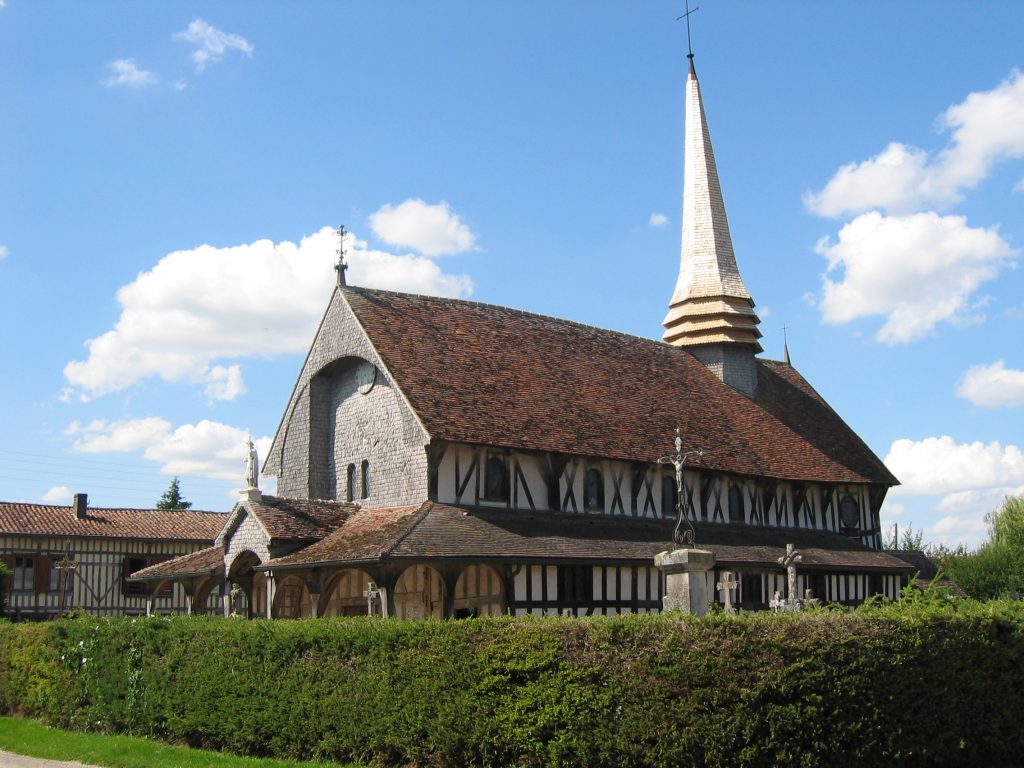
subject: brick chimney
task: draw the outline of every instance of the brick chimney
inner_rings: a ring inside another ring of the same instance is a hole
[[[87,517],[88,505],[88,495],[85,493],[75,493],[73,499],[73,509],[77,519],[84,519]]]

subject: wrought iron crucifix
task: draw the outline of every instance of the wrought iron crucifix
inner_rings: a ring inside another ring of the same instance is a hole
[[[346,234],[345,227],[343,224],[338,227],[337,233],[339,238],[339,245],[336,251],[338,257],[338,261],[335,267],[338,276],[337,280],[339,286],[343,286],[347,285],[345,272],[348,268],[345,258],[346,252],[344,246],[344,238]]]
[[[693,457],[702,457],[702,452],[699,448],[683,452],[682,447],[682,440],[679,428],[676,428],[674,444],[676,450],[675,454],[662,457],[657,461],[661,464],[672,464],[675,469],[676,495],[676,510],[677,518],[672,537],[674,543],[682,547],[691,547],[695,545],[695,531],[689,519],[685,491],[683,471],[687,460]]]
[[[689,58],[693,58],[692,44],[690,34],[690,15],[700,9],[699,6],[691,10],[688,5],[688,0],[686,0],[686,12],[675,20],[680,20],[685,19],[687,26],[688,56]]]

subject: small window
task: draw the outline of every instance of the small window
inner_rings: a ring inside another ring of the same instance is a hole
[[[678,491],[675,479],[673,476],[666,475],[662,477],[661,495],[662,501],[662,514],[665,516],[676,516],[677,512],[678,498]]]
[[[145,557],[126,557],[123,566],[123,572],[125,580],[123,582],[123,594],[130,597],[135,596],[146,596],[146,584],[143,582],[137,582],[127,581],[127,577],[147,566]]]
[[[592,511],[604,511],[604,486],[603,475],[600,469],[596,468],[589,468],[586,473],[584,483],[584,509]]]
[[[485,465],[484,480],[484,499],[492,501],[509,501],[509,478],[507,462],[504,456],[497,454],[488,455]]]
[[[13,574],[11,582],[11,591],[30,591],[34,589],[35,579],[35,558],[30,556],[16,556],[14,559]]]
[[[755,574],[741,574],[740,580],[741,598],[740,603],[742,607],[752,609],[765,607],[766,605],[763,584],[763,574],[753,573]]]
[[[370,495],[370,480],[369,461],[364,459],[361,463],[361,499],[367,499]]]
[[[855,498],[850,494],[844,494],[840,502],[840,521],[844,530],[851,531],[858,529],[860,526],[860,508]]]
[[[592,569],[588,566],[558,566],[558,599],[563,602],[576,603],[593,602],[593,580]]]
[[[728,501],[729,499],[729,523],[745,523],[743,496],[741,488],[737,485],[731,484],[729,488]]]
[[[346,477],[346,501],[353,502],[355,497],[356,468],[354,464],[350,464],[347,466]]]

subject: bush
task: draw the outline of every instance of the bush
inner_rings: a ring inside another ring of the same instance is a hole
[[[1014,764],[1024,748],[1024,610],[1019,603],[925,600],[913,605],[877,605],[856,613],[720,616],[697,620],[672,614],[584,619],[488,619],[442,622],[348,619],[237,621],[209,618],[77,620],[38,625],[0,625],[0,710],[79,729],[126,732],[245,754],[352,761],[376,765],[778,766]]]

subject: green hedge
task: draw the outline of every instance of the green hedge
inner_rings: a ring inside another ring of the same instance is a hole
[[[963,603],[958,607],[891,607],[859,612],[692,618],[668,615],[613,618],[429,622],[341,619],[272,622],[195,618],[102,620],[85,618],[38,625],[0,624],[0,709],[76,729],[126,732],[245,754],[360,762],[373,765],[798,766],[865,765],[1017,765],[1024,759],[1024,611],[1017,603]]]

